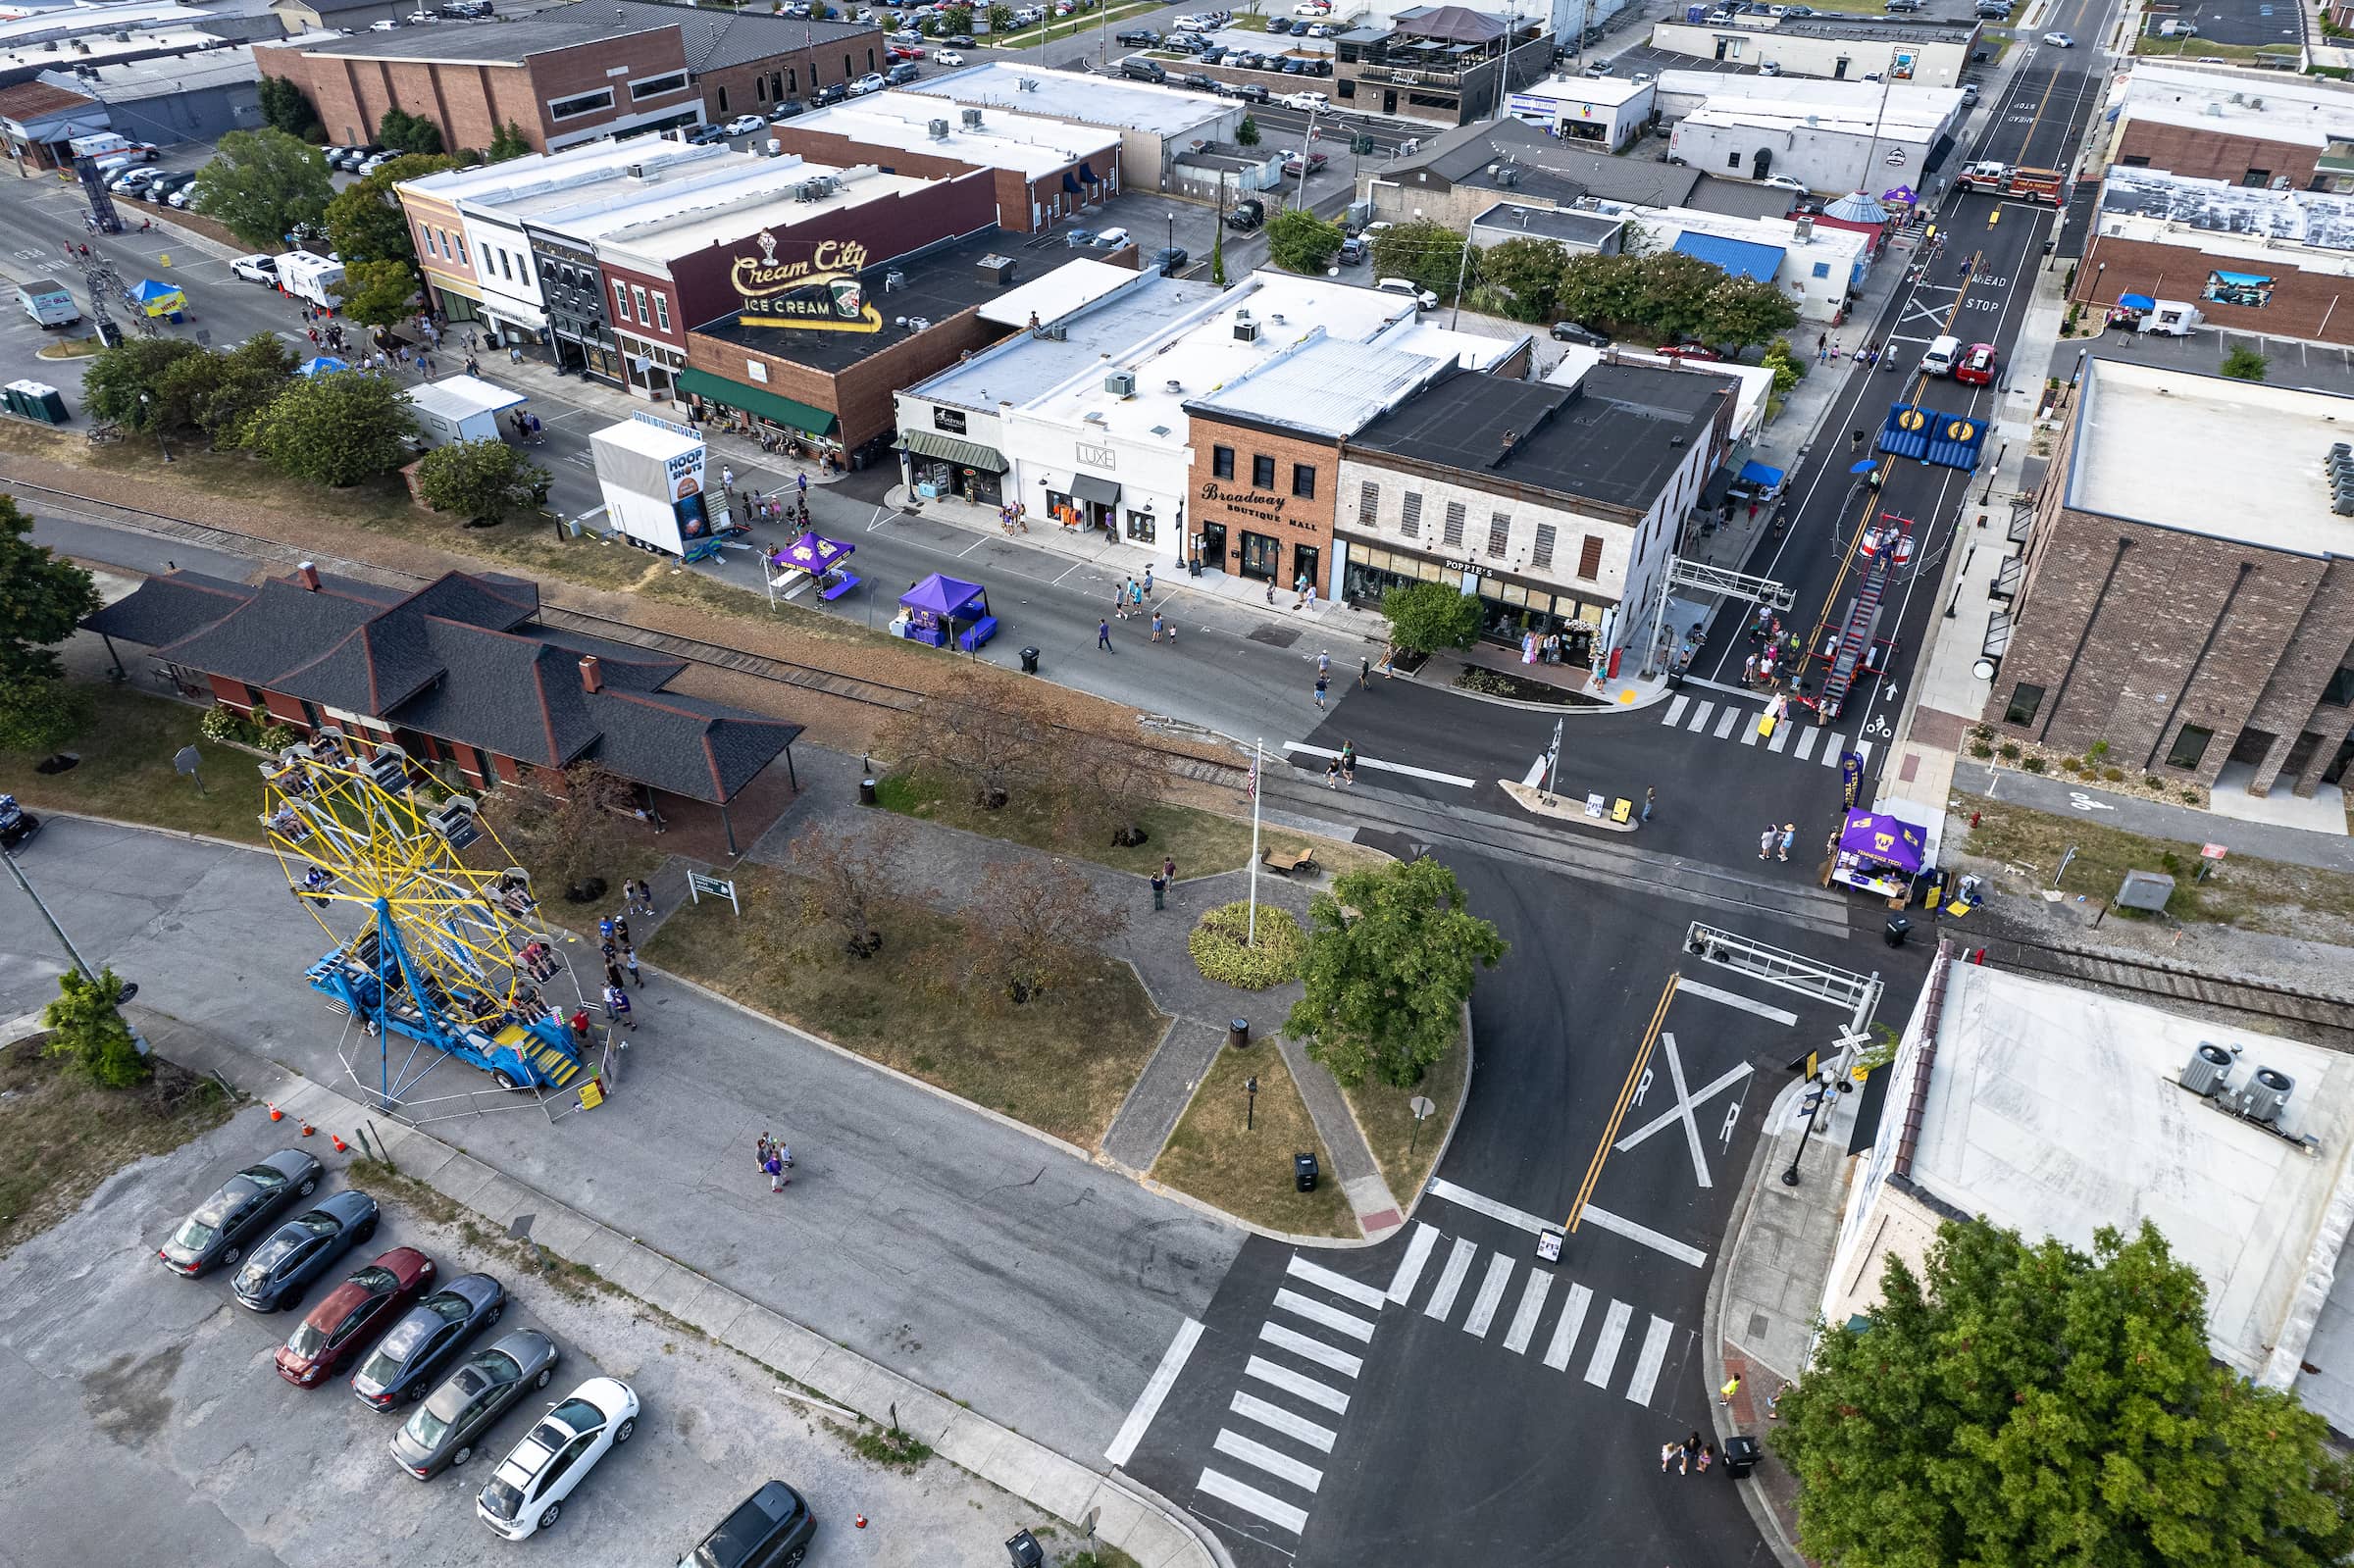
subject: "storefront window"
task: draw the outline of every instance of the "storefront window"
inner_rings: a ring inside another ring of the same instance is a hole
[[[1134,542],[1151,543],[1156,541],[1156,521],[1152,513],[1130,510],[1125,515],[1126,536]]]
[[[931,496],[959,498],[977,504],[998,506],[1002,500],[1002,475],[918,456],[910,464],[916,485],[929,488]]]
[[[1240,573],[1246,577],[1264,580],[1277,580],[1283,569],[1281,541],[1273,537],[1246,531],[1241,534],[1242,550]]]

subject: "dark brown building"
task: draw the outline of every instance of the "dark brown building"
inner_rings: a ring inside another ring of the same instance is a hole
[[[1996,593],[2017,595],[1987,642],[1997,670],[1985,720],[2005,733],[2079,754],[2104,745],[2107,762],[2134,774],[2265,795],[2283,783],[2299,796],[2340,781],[2354,752],[2354,399],[2091,359],[2018,571],[2006,570]]]

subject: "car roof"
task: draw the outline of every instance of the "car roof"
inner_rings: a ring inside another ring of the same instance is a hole
[[[708,1568],[737,1568],[767,1541],[779,1525],[795,1518],[805,1505],[798,1493],[783,1482],[771,1480],[736,1508],[697,1548],[692,1560]]]
[[[319,1300],[302,1321],[307,1325],[322,1330],[331,1329],[357,1306],[370,1298],[373,1293],[365,1286],[346,1280]]]

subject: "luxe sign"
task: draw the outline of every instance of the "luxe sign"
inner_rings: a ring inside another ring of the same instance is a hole
[[[812,246],[807,260],[778,260],[776,234],[765,230],[756,237],[760,255],[737,257],[730,276],[741,302],[739,325],[863,332],[879,331],[883,320],[869,301],[859,274],[869,260],[866,248],[857,242],[823,240]]]

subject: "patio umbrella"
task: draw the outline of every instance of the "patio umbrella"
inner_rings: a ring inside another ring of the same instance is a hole
[[[1849,472],[1853,475],[1861,475],[1872,472],[1877,467],[1876,460],[1863,460],[1851,465]]]

